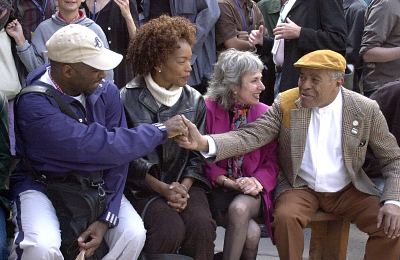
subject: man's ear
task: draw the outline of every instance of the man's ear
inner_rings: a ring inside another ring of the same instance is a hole
[[[343,86],[344,86],[344,77],[342,77],[338,79],[337,82],[338,87]]]
[[[73,77],[73,69],[70,65],[66,64],[65,64],[61,66],[63,67],[62,68],[61,70],[64,77],[69,79]]]

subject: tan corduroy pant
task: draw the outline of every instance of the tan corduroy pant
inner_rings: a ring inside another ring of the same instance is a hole
[[[377,229],[377,217],[380,206],[380,202],[378,197],[369,195],[358,191],[352,184],[340,191],[333,193],[324,193],[316,192],[310,189],[296,189],[284,192],[277,199],[275,206],[274,221],[273,226],[275,239],[279,254],[280,260],[301,260],[304,246],[304,240],[303,229],[307,226],[315,212],[320,208],[324,211],[342,216],[358,227],[362,231],[369,235],[365,251],[365,260],[372,260],[382,259],[389,260],[400,260],[400,238],[392,239],[387,238],[382,227]]]

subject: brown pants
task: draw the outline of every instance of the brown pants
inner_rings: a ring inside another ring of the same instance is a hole
[[[213,259],[214,251],[214,241],[216,237],[216,226],[215,222],[212,218],[207,198],[204,189],[193,186],[189,192],[190,197],[186,208],[182,213],[178,213],[167,204],[164,199],[157,199],[151,203],[145,215],[144,220],[145,227],[147,231],[145,245],[143,250],[147,253],[176,253],[177,251],[181,254],[193,257],[196,260],[208,260]]]
[[[383,259],[388,260],[399,260],[400,256],[400,238],[391,239],[387,238],[382,227],[377,229],[377,217],[380,206],[380,202],[378,197],[369,195],[358,191],[352,184],[340,191],[333,193],[322,193],[316,192],[310,189],[296,189],[284,192],[278,197],[275,205],[274,220],[273,226],[275,239],[279,254],[281,260],[301,260],[304,246],[304,240],[303,229],[307,226],[315,212],[320,208],[327,212],[342,216],[358,227],[362,231],[368,234],[369,236],[366,246],[364,259],[369,260]]]

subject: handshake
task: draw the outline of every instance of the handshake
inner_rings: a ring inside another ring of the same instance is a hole
[[[180,147],[191,150],[195,150],[199,151],[208,152],[208,142],[206,137],[202,135],[194,124],[183,115],[177,115],[164,122],[168,134],[168,138],[174,138]]]

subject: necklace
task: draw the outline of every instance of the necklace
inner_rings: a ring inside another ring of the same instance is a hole
[[[64,94],[64,93],[63,91],[60,87],[55,81],[52,77],[51,74],[51,69],[49,69],[48,72],[49,77],[53,84],[57,90]]]

